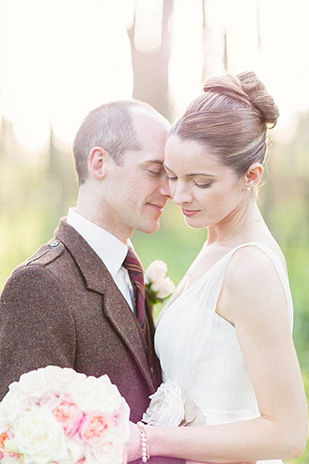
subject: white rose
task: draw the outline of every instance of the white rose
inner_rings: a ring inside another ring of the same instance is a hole
[[[50,365],[43,369],[47,380],[48,384],[59,387],[63,390],[67,385],[74,386],[83,381],[86,377],[86,375],[81,373],[77,373],[74,369],[70,368],[61,368],[58,366],[54,366]]]
[[[159,260],[154,260],[148,267],[145,273],[146,280],[151,283],[161,280],[165,277],[167,270],[167,266],[163,261]]]
[[[130,408],[129,406],[123,397],[121,399],[121,404],[117,412],[117,419],[119,435],[124,441],[125,443],[129,438],[130,433],[129,430],[129,424]],[[100,381],[107,384],[108,385],[112,385],[112,384],[108,376],[106,374],[98,378]],[[117,390],[120,396],[120,394],[118,390],[118,388]]]
[[[22,403],[15,399],[15,398],[11,391],[9,391],[2,400],[0,404],[0,434],[7,429],[8,425],[13,423],[22,409]]]
[[[52,461],[59,461],[67,458],[68,456],[65,444],[65,436],[61,425],[57,422],[50,410],[43,408],[37,408],[37,409],[26,411],[16,420],[14,427],[14,441],[19,452],[24,454],[24,464],[46,464]]]
[[[48,389],[48,385],[47,383],[45,374],[43,370],[34,370],[29,372],[22,374],[18,382],[14,382],[9,386],[9,390],[13,393],[15,397],[20,399],[23,398],[29,399],[42,396]]]
[[[158,426],[174,427],[179,425],[184,419],[185,415],[184,404],[182,396],[183,393],[180,387],[175,383],[169,380],[164,383],[162,383],[154,394],[150,396],[151,402],[146,412],[143,416],[143,421],[149,424],[149,425]]]
[[[167,277],[163,279],[152,284],[151,288],[155,293],[156,291],[156,296],[159,298],[165,298],[171,294],[175,289],[175,285],[174,284],[169,277]]]
[[[116,435],[112,433],[108,433],[101,440],[92,447],[87,447],[85,452],[86,460],[87,464],[121,464],[125,462],[124,457],[124,444],[122,440]]]
[[[85,379],[84,381],[73,387],[71,391],[72,399],[83,412],[89,413],[97,411],[101,411],[107,414],[112,415],[118,412],[122,404],[122,398],[116,386],[106,382],[101,379],[90,376]]]
[[[78,442],[73,438],[66,437],[66,443],[68,456],[67,459],[63,459],[60,464],[68,464],[77,463],[83,459],[84,457],[84,446],[82,443]]]
[[[112,383],[110,379],[107,374],[105,374],[99,377],[100,382],[108,385],[112,385]]]

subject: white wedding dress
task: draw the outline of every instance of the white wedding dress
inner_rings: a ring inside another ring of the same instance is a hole
[[[187,391],[187,398],[192,399],[204,415],[206,425],[215,425],[253,419],[260,415],[246,365],[237,338],[235,328],[215,312],[216,306],[226,269],[231,258],[238,249],[247,246],[257,247],[270,258],[279,276],[286,295],[287,305],[290,325],[292,331],[293,311],[293,306],[286,269],[278,256],[270,249],[262,244],[255,242],[251,242],[232,249],[220,259],[188,289],[181,290],[185,286],[186,276],[182,280],[165,308],[161,312],[156,328],[155,339],[156,352],[160,360],[163,373],[163,379],[172,381]],[[282,460],[269,460],[257,462],[260,464],[280,464]]]

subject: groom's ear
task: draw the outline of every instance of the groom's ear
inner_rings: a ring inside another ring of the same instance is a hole
[[[94,146],[91,150],[88,156],[88,168],[89,172],[96,180],[100,180],[104,178],[106,174],[106,171],[105,166],[108,155],[107,151],[103,148],[99,146]]]

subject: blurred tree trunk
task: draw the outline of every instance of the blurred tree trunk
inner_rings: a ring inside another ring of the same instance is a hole
[[[203,61],[202,78],[202,82],[203,82],[207,79],[208,75],[208,46],[208,29],[207,25],[206,8],[206,0],[202,0],[202,7],[203,27]]]
[[[170,55],[170,36],[169,25],[172,14],[173,4],[173,0],[163,0],[162,30],[161,43],[159,50],[153,53],[140,52],[136,48],[134,43],[135,29],[135,14],[132,27],[128,31],[131,44],[132,56],[132,63],[134,79],[134,83],[133,98],[147,102],[155,108],[166,117],[169,118],[168,83],[168,66]]]

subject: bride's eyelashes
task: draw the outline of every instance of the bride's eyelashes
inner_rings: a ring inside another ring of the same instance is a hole
[[[195,181],[193,181],[193,185],[199,188],[203,188],[204,189],[209,188],[212,184],[212,182],[203,183],[199,183]],[[175,176],[167,176],[167,179],[170,181],[176,181],[178,178]]]
[[[210,187],[212,184],[212,182],[202,183],[193,182],[194,185],[200,188],[201,188],[205,189]]]

